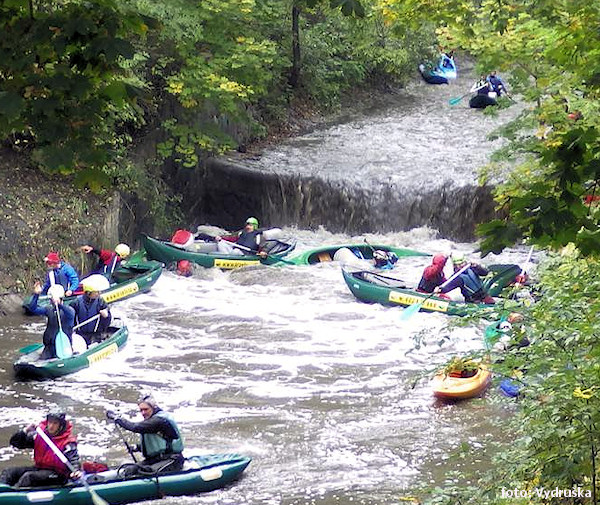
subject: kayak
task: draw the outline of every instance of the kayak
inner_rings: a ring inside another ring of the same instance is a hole
[[[456,400],[472,398],[478,396],[485,391],[491,382],[492,374],[484,365],[480,365],[473,377],[457,377],[440,373],[436,374],[432,381],[432,386],[434,397],[447,400]]]
[[[343,244],[337,245],[324,246],[308,250],[288,258],[287,261],[298,265],[312,265],[324,262],[336,261],[336,252],[342,249],[347,249],[351,251],[358,260],[373,260],[373,250],[379,250],[395,253],[399,258],[413,256],[430,256],[429,254],[409,249],[393,247],[393,246],[378,244],[369,245],[365,244]]]
[[[163,264],[157,261],[148,261],[144,259],[143,251],[136,251],[128,261],[123,263],[115,269],[112,275],[112,281],[109,288],[101,292],[101,296],[107,303],[111,303],[129,298],[138,294],[149,291],[161,275]],[[29,308],[32,299],[32,295],[24,299],[22,306],[28,315],[33,315]],[[40,296],[38,300],[38,306],[44,307],[49,305],[51,300],[46,296]],[[64,298],[64,303],[69,304],[74,303],[78,295],[83,293],[77,292],[76,295]]]
[[[224,254],[216,252],[216,242],[196,241],[185,247],[179,244],[161,240],[142,234],[142,244],[148,258],[156,260],[166,264],[183,260],[187,260],[207,268],[215,267],[227,270],[234,269],[246,266],[262,264],[267,265],[277,265],[287,260],[282,259],[295,248],[295,243],[284,242],[276,239],[266,241],[268,256],[263,258],[255,254],[241,255]]]
[[[422,293],[406,286],[404,281],[372,271],[361,270],[353,271],[342,268],[343,277],[354,296],[361,301],[369,303],[378,303],[389,306],[409,306],[415,304],[423,304],[421,310],[431,312],[440,312],[450,315],[464,316],[485,307],[490,307],[490,305],[449,300],[438,296],[432,296],[426,293]],[[492,274],[483,280],[483,284],[490,296],[496,296],[522,271],[518,265],[491,265],[487,267]]]
[[[252,460],[250,458],[237,454],[211,454],[187,458],[182,471],[151,476],[123,478],[118,469],[86,475],[89,486],[97,495],[112,505],[158,499],[167,496],[175,496],[192,495],[222,488],[238,478]],[[6,485],[0,484],[0,505],[29,505],[33,503],[48,503],[54,505],[88,505],[92,503],[89,492],[82,484],[73,483],[62,487],[40,488],[16,488]]]
[[[449,78],[445,76],[443,72],[437,67],[433,69],[431,68],[427,68],[424,64],[420,64],[418,68],[420,73],[422,77],[427,83],[432,84],[449,84]]]
[[[71,357],[62,359],[57,358],[45,360],[39,359],[44,346],[40,342],[23,348],[24,353],[13,365],[16,377],[23,379],[49,379],[64,376],[79,371],[107,358],[121,349],[128,340],[128,328],[118,319],[114,319],[104,338],[101,342],[92,344],[84,351],[80,353],[74,353]]]
[[[469,100],[469,107],[474,108],[482,109],[490,106],[497,105],[496,99],[491,96],[487,94],[478,94],[474,96]]]

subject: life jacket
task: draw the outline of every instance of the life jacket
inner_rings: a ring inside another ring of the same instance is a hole
[[[155,413],[154,415],[165,419],[172,425],[177,434],[177,438],[169,441],[159,434],[157,433],[145,433],[141,434],[141,443],[143,455],[147,458],[159,457],[165,455],[180,453],[183,451],[183,441],[178,427],[171,415],[161,410]]]
[[[485,295],[482,281],[476,273],[469,268],[459,275],[463,283],[461,290],[466,302],[482,299]]]
[[[447,260],[446,256],[440,254],[433,256],[432,264],[425,268],[417,289],[422,292],[432,293],[436,287],[444,283],[446,280],[443,270]]]
[[[239,236],[236,242],[238,244],[252,250],[252,251],[257,252],[259,248],[257,241],[257,236],[261,234],[262,232],[258,230],[253,230],[252,232],[242,231]]]
[[[171,243],[181,245],[185,247],[190,245],[194,242],[194,237],[192,233],[186,230],[180,229],[176,230],[171,238]]]
[[[34,440],[34,463],[37,469],[45,469],[54,471],[59,474],[64,475],[69,475],[70,471],[66,465],[56,456],[41,437],[37,435]],[[46,432],[48,436],[62,453],[66,446],[71,443],[76,443],[76,437],[72,432],[73,427],[71,422],[67,420],[65,429],[59,435],[52,436]],[[39,425],[42,430],[46,431],[47,424],[47,420],[43,420]]]
[[[61,263],[59,267],[51,270],[48,273],[51,285],[56,284],[62,285],[66,292],[69,288],[70,284],[69,278],[64,270],[64,263]],[[52,277],[55,277],[53,282]]]
[[[111,274],[117,268],[122,260],[122,258],[113,251],[102,249],[99,254],[99,261],[96,267],[96,273]]]
[[[99,313],[100,298],[92,299],[84,295],[77,298],[74,308],[76,312],[76,324],[85,321]],[[92,333],[97,331],[100,323],[100,318],[93,320],[78,329],[80,333]]]

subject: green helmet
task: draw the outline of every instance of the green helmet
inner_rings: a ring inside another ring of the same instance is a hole
[[[254,228],[258,228],[259,227],[259,223],[258,220],[254,217],[250,217],[246,220],[246,224],[250,224],[254,226]]]
[[[452,261],[454,265],[459,265],[465,263],[465,256],[461,253],[453,253],[452,256]]]

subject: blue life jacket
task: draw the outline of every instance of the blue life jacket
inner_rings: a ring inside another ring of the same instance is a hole
[[[464,285],[461,287],[461,291],[465,299],[465,301],[470,302],[477,298],[483,298],[483,293],[484,291],[482,282],[478,275],[470,268],[469,268],[459,275]]]

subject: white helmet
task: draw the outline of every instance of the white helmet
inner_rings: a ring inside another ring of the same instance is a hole
[[[118,255],[122,258],[128,257],[130,253],[130,249],[128,245],[123,243],[119,243],[115,248],[115,251],[117,255]]]
[[[50,286],[48,290],[48,296],[53,300],[59,300],[65,297],[65,291],[63,286],[59,284],[55,284],[51,286]]]

